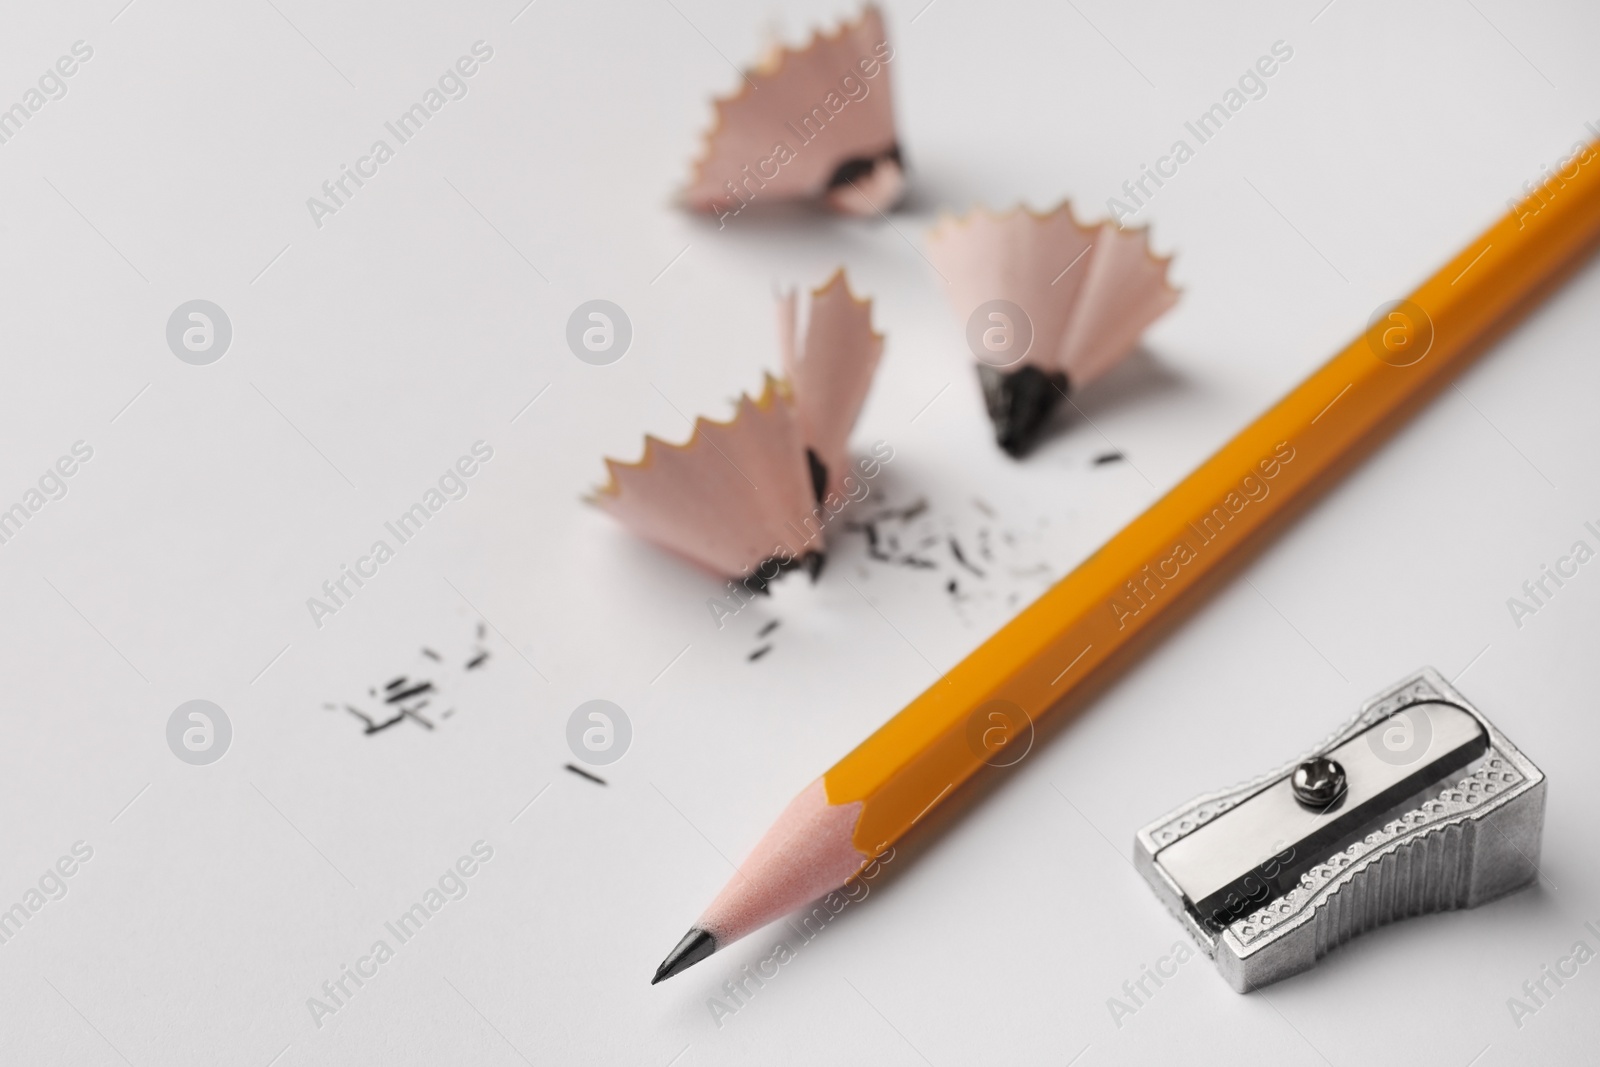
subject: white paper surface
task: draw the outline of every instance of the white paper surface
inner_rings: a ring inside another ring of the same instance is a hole
[[[1600,523],[1593,338],[1600,269],[1591,264],[1074,722],[991,786],[946,805],[903,848],[873,890],[740,1002],[721,988],[771,954],[777,928],[652,989],[648,975],[786,800],[996,628],[1025,599],[1084,556],[1480,230],[1600,117],[1594,10],[1573,3],[1156,5],[891,2],[885,14],[912,202],[885,222],[751,213],[721,228],[670,208],[711,109],[775,28],[791,42],[849,8],[701,2],[348,5],[112,0],[14,9],[0,38],[0,104],[20,100],[80,40],[93,51],[0,147],[0,271],[7,388],[0,397],[0,507],[18,503],[81,440],[93,455],[0,548],[4,692],[0,790],[0,905],[29,913],[0,948],[0,1061],[85,1064],[762,1063],[1578,1063],[1597,1037],[1598,964],[1561,963],[1600,921],[1592,640],[1600,614],[1600,563],[1589,563],[1520,621],[1506,603]],[[1272,767],[1349,716],[1362,699],[1425,663],[1450,675],[1550,777],[1541,884],[1481,910],[1409,921],[1343,947],[1307,975],[1243,998],[1194,957],[1128,1015],[1109,1004],[1184,937],[1127,862],[1134,829],[1188,797]],[[928,501],[927,522],[969,545],[990,526],[998,572],[969,582],[940,545],[936,573],[869,560],[860,535],[841,536],[816,587],[794,576],[718,630],[706,605],[719,583],[629,537],[578,499],[651,431],[674,441],[777,365],[773,285],[818,284],[842,262],[888,339],[856,441],[893,447],[871,504]],[[1141,209],[1185,294],[1130,363],[1081,397],[1078,417],[1022,465],[992,447],[963,339],[920,248],[936,209],[1073,199],[1088,217],[1186,136],[1195,152]],[[633,740],[599,785],[568,772],[567,717],[594,698],[625,709]],[[592,367],[566,348],[567,316],[593,298],[624,307],[634,334],[624,359]],[[399,676],[436,682],[429,729],[409,719],[369,736],[345,708]],[[168,717],[195,698],[224,708],[234,735],[222,760],[192,767],[167,746]],[[224,308],[233,337],[222,359],[196,367],[168,350],[167,318],[195,298]],[[1294,55],[1203,145],[1184,130],[1280,40]],[[405,544],[386,531],[478,442],[493,453]],[[475,70],[403,144],[385,130],[464,57]],[[377,570],[318,626],[306,604],[347,565]],[[377,169],[317,221],[307,204],[344,166]],[[1508,1006],[1549,965],[1578,969],[1529,1013]],[[387,928],[445,877],[438,910],[403,942]],[[369,970],[329,1015],[307,1006],[349,966]],[[947,579],[983,596],[955,605]],[[360,564],[382,538],[394,557]]]

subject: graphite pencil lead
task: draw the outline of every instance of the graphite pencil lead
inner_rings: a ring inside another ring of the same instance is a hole
[[[692,927],[662,962],[657,969],[651,983],[656,984],[683,971],[715,952],[718,947],[712,935],[703,929]]]

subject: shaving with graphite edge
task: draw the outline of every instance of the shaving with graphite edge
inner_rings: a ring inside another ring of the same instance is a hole
[[[869,492],[865,482],[893,452],[874,449],[875,458],[852,461],[847,442],[872,382],[883,348],[883,336],[872,329],[872,301],[853,296],[842,268],[819,289],[781,294],[777,308],[784,379],[767,376],[760,397],[740,396],[734,418],[724,423],[698,418],[689,442],[677,446],[647,435],[642,459],[632,464],[607,458],[610,481],[587,498],[640,536],[756,593],[787,570],[802,566],[816,580],[826,557],[826,532],[832,519]]]
[[[1177,302],[1178,292],[1166,280],[1170,258],[1153,255],[1146,230],[1123,229],[1109,220],[1088,226],[1077,221],[1067,201],[1043,215],[1022,207],[997,215],[980,208],[961,218],[943,216],[928,238],[929,261],[948,283],[947,291],[974,358],[998,445],[1016,459],[1033,449],[1058,404],[1106,373],[1132,351],[1143,331]]]
[[[894,208],[905,188],[902,152],[896,133],[887,67],[894,57],[878,9],[868,6],[858,19],[842,24],[833,34],[816,33],[804,49],[775,48],[756,68],[745,73],[738,93],[715,101],[716,120],[681,199],[688,209],[717,215],[720,230],[755,201],[815,201],[838,213],[869,217]]]

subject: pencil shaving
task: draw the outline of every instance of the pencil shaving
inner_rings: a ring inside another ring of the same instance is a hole
[[[741,395],[729,422],[698,418],[688,442],[678,446],[647,435],[642,459],[632,464],[606,458],[610,481],[588,498],[636,534],[728,578],[740,579],[757,591],[784,570],[804,564],[815,579],[824,561],[826,525],[854,498],[847,485],[851,469],[847,443],[881,356],[884,338],[871,328],[871,301],[853,296],[842,268],[821,288],[780,295],[777,306],[784,379],[767,376],[760,398]]]
[[[688,442],[678,446],[647,435],[642,459],[632,464],[606,459],[611,481],[590,499],[636,534],[723,575],[733,577],[759,573],[765,561],[793,562],[773,549],[796,539],[789,525],[808,515],[813,498],[797,413],[789,385],[768,375],[760,398],[741,395],[733,418],[725,423],[699,417]]]
[[[682,199],[688,209],[717,215],[723,223],[756,200],[813,200],[843,214],[872,215],[890,209],[901,198],[905,182],[896,134],[887,66],[893,57],[878,9],[868,6],[856,20],[844,23],[832,33],[816,33],[803,49],[776,48],[758,67],[746,72],[736,94],[714,100],[715,118]]]
[[[1090,227],[1076,221],[1066,201],[1046,215],[1019,208],[998,216],[979,208],[964,218],[942,217],[928,238],[930,260],[947,281],[950,298],[975,356],[998,442],[1015,457],[1032,447],[1052,410],[1071,392],[1083,388],[1112,368],[1131,351],[1146,328],[1175,304],[1178,294],[1166,279],[1170,257],[1156,257],[1150,250],[1147,229],[1124,229],[1107,220]]]
[[[819,495],[848,495],[841,482],[849,470],[848,439],[863,405],[882,354],[884,336],[872,330],[870,300],[854,297],[842,267],[820,288],[809,291],[803,304],[797,289],[781,296],[777,304],[783,369],[792,385],[804,440],[815,461],[823,466]]]

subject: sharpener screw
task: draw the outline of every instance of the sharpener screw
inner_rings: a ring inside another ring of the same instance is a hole
[[[1325,808],[1337,801],[1347,789],[1346,772],[1338,762],[1324,757],[1314,757],[1303,762],[1294,770],[1291,781],[1292,790],[1296,799],[1304,806],[1317,808]]]

